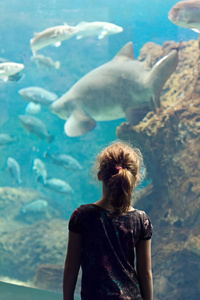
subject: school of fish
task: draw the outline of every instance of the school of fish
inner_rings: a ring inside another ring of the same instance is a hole
[[[178,49],[173,50],[155,64],[151,70],[142,62],[137,61],[134,56],[132,42],[128,42],[110,61],[96,68],[81,78],[65,93],[61,96],[40,86],[26,86],[18,90],[19,94],[26,102],[25,112],[19,115],[19,121],[28,134],[33,134],[37,138],[50,143],[54,140],[54,134],[50,132],[45,121],[33,115],[38,113],[45,107],[49,110],[49,114],[53,113],[65,121],[64,130],[68,136],[75,137],[83,135],[94,129],[97,122],[113,120],[124,118],[133,125],[138,124],[150,110],[156,113],[157,108],[161,107],[160,96],[164,84],[175,70],[178,62]],[[61,61],[55,61],[50,57],[37,53],[44,48],[51,46],[59,47],[65,41],[74,37],[78,40],[93,36],[100,40],[107,36],[123,32],[123,28],[112,23],[95,21],[96,22],[80,22],[75,27],[67,24],[50,27],[34,35],[30,40],[30,47],[33,55],[29,59],[38,67],[47,70],[53,69],[59,70],[62,66]],[[168,13],[169,20],[176,25],[192,29],[200,33],[200,1],[179,1]],[[44,160],[36,156],[33,161],[32,170],[35,175],[35,182],[57,193],[68,195],[73,195],[74,189],[63,179],[55,177],[47,171]],[[5,58],[0,58],[0,82],[14,81],[18,82],[23,79],[24,64],[10,61]],[[71,171],[79,171],[83,169],[82,165],[73,157],[65,153],[52,153],[45,151],[43,159],[49,159],[50,163]],[[18,186],[23,184],[23,175],[19,161],[8,155],[6,164],[6,168],[10,173],[14,181]],[[45,210],[48,206],[47,199],[37,199],[27,204],[22,208],[21,213],[25,215],[31,212],[35,213]],[[0,149],[18,142],[18,137],[2,132],[0,136]]]

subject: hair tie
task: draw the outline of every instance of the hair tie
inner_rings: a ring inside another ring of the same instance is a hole
[[[123,168],[122,167],[120,166],[115,169],[119,170]]]

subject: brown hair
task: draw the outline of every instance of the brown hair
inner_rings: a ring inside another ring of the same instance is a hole
[[[96,163],[96,170],[100,171],[102,181],[106,189],[106,193],[108,198],[116,213],[122,213],[127,211],[131,203],[131,197],[133,193],[134,189],[139,183],[142,177],[141,168],[143,161],[142,156],[140,150],[136,148],[133,148],[127,143],[116,142],[111,145],[107,147],[98,155]]]

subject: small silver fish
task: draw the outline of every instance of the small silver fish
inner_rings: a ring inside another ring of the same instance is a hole
[[[4,81],[8,81],[10,76],[14,75],[19,72],[23,69],[24,69],[24,65],[19,63],[9,62],[3,62],[5,63],[0,63],[0,79]]]
[[[78,32],[76,36],[76,39],[80,39],[84,37],[97,35],[98,37],[98,39],[103,39],[106,35],[110,35],[119,33],[123,31],[123,28],[114,24],[106,22],[101,22],[97,21],[95,22],[80,22],[80,23],[76,25],[76,27],[78,30]]]
[[[7,167],[10,172],[10,173],[13,177],[15,179],[16,183],[20,184],[22,183],[21,176],[20,166],[18,162],[13,158],[12,157],[8,157],[7,162]]]
[[[61,65],[60,61],[53,61],[51,57],[48,57],[41,54],[37,54],[37,55],[31,57],[31,61],[35,62],[39,67],[43,67],[47,69],[48,70],[50,70],[52,68],[59,69]]]
[[[46,139],[49,144],[54,138],[54,136],[49,134],[49,133],[44,123],[39,119],[33,116],[29,115],[20,115],[19,117],[20,121],[25,129],[30,133],[31,133],[35,135],[39,138],[42,139]]]
[[[73,171],[82,170],[82,166],[80,164],[76,159],[69,155],[63,154],[51,154],[47,152],[45,152],[44,156],[50,158],[54,164],[59,165],[66,169]]]
[[[3,146],[15,143],[19,140],[18,139],[17,137],[12,137],[11,135],[3,133],[1,133],[0,136],[0,146]]]
[[[181,1],[175,4],[171,9],[168,14],[168,17],[170,21],[176,25],[181,26],[179,27],[189,28],[199,33],[200,33],[200,1],[196,1],[190,0],[192,1]]]
[[[29,102],[26,106],[25,111],[25,113],[30,114],[35,114],[39,113],[41,109],[41,105],[39,104],[37,104],[33,102]]]
[[[44,211],[47,206],[48,206],[48,202],[47,201],[42,199],[40,199],[32,201],[27,204],[25,204],[21,211],[22,214],[32,213],[33,211],[33,213],[40,212]]]
[[[67,194],[73,194],[74,192],[70,185],[66,182],[63,180],[56,178],[49,178],[46,180],[46,184],[44,186],[49,188],[50,189],[54,190],[55,192]]]
[[[31,86],[31,87],[24,88],[19,90],[18,93],[26,100],[30,102],[34,102],[35,104],[39,104],[43,105],[48,106],[58,99],[58,95],[54,93],[40,87],[35,86]]]
[[[20,80],[24,77],[24,73],[23,75],[21,74],[20,73],[20,72],[17,72],[16,74],[8,76],[7,82],[8,81],[18,81],[16,82],[22,81]],[[10,62],[8,59],[0,57],[0,63]]]
[[[40,177],[42,180],[43,184],[46,184],[47,174],[46,168],[44,163],[38,158],[36,158],[35,160],[34,158],[33,165],[33,169],[36,173],[36,180],[37,182]]]
[[[41,32],[37,33],[34,34],[34,39],[33,37],[30,41],[31,49],[33,53],[33,55],[36,55],[38,50],[39,50],[50,45],[54,45],[58,48],[60,46],[62,41],[66,40],[74,36],[77,32],[77,28],[66,24],[67,25],[62,25],[48,28]]]

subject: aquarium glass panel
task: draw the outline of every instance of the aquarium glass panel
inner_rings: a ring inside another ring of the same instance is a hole
[[[154,299],[195,300],[200,298],[199,280],[200,264],[200,219],[199,215],[200,203],[200,62],[200,1],[123,0],[87,0],[83,1],[45,0],[0,0],[0,223],[0,281],[5,283],[4,289],[11,284],[42,290],[61,295],[63,271],[68,241],[68,222],[73,211],[81,205],[92,203],[100,199],[102,188],[93,169],[96,156],[105,147],[114,141],[127,142],[140,149],[144,160],[143,179],[134,191],[132,199],[132,207],[146,212],[153,223],[152,250],[152,265],[154,284]],[[80,299],[81,271],[76,285],[75,298]]]

